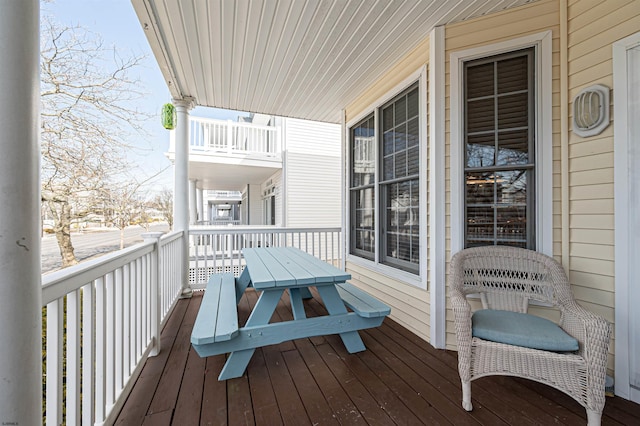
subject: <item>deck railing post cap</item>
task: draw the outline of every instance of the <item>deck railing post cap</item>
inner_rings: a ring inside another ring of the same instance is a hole
[[[145,241],[152,240],[154,241],[160,239],[164,233],[162,232],[145,232],[147,233],[142,233],[141,236]]]

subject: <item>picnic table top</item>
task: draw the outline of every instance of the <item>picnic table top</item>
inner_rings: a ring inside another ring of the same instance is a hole
[[[313,285],[326,285],[344,282],[351,278],[350,274],[298,249],[290,247],[261,247],[259,248],[246,248],[242,251],[250,274],[253,287],[259,289],[298,287],[307,287]]]

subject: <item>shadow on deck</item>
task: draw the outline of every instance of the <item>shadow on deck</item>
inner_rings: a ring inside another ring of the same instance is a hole
[[[355,354],[348,354],[338,336],[308,338],[266,347],[256,351],[243,377],[222,382],[216,380],[225,361],[225,354],[201,359],[190,346],[190,335],[202,298],[201,294],[179,301],[162,333],[162,353],[148,360],[116,422],[121,425],[286,425],[360,424],[379,425],[465,424],[504,425],[551,424],[586,425],[586,410],[571,398],[551,387],[522,379],[507,377],[489,377],[476,380],[472,385],[474,410],[468,413],[461,408],[461,393],[455,352],[436,349],[387,317],[381,327],[359,332],[368,350]],[[617,397],[607,399],[602,421],[603,425],[640,424],[640,406]],[[257,292],[248,289],[240,304],[240,324],[247,320],[250,306],[257,302]],[[272,321],[292,318],[289,304],[287,300],[280,302]],[[312,316],[326,312],[316,298],[304,302],[307,315]]]

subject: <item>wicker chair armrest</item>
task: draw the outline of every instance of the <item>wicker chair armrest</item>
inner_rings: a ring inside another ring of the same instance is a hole
[[[579,353],[585,359],[587,370],[587,383],[586,387],[587,395],[587,408],[597,411],[601,411],[605,401],[604,391],[607,367],[608,350],[610,342],[611,330],[611,324],[603,318],[587,310],[574,301],[561,307],[562,312],[561,327],[579,341]]]
[[[600,316],[580,306],[577,302],[564,304],[560,307],[562,315],[560,325],[564,330],[578,340],[580,347],[580,353],[587,361],[590,365],[593,361],[597,364],[602,362],[606,365],[611,332],[611,324],[606,320]]]

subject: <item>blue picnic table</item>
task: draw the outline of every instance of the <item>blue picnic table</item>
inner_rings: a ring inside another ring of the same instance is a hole
[[[201,357],[230,353],[218,379],[223,380],[242,376],[256,348],[291,340],[322,335],[339,334],[347,350],[352,354],[366,349],[357,331],[379,326],[391,310],[388,306],[364,291],[346,281],[351,278],[350,274],[298,249],[281,247],[247,248],[242,250],[246,265],[240,277],[236,278],[231,274],[215,274],[209,279],[191,336],[191,343]],[[239,328],[237,306],[243,294],[249,285],[261,293],[245,325]],[[316,288],[328,313],[326,316],[307,318],[304,310],[303,299],[312,297],[309,290],[312,286]],[[289,292],[294,320],[270,323],[271,318],[285,290]]]

